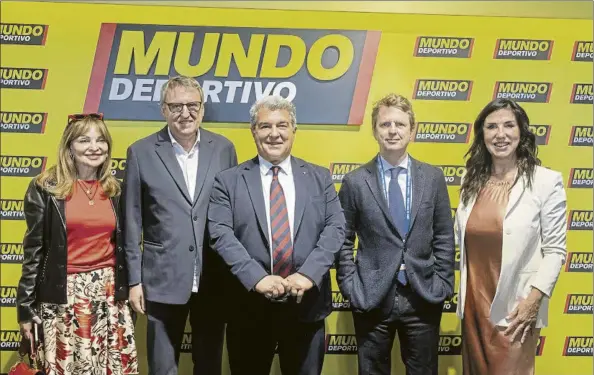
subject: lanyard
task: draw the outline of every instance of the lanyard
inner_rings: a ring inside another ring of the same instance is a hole
[[[410,178],[411,165],[411,161],[410,156],[408,159],[406,175],[406,190],[405,209],[407,224],[407,233],[410,229],[411,202],[412,188],[412,178]],[[389,203],[389,195],[385,180],[385,175],[383,159],[382,157],[378,155],[380,175],[383,190],[385,198]]]

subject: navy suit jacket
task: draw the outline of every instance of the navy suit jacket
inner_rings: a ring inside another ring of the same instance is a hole
[[[243,288],[238,288],[239,298],[242,308],[255,311],[271,303],[263,296],[254,291],[255,286],[264,277],[271,274],[268,231],[259,163],[257,157],[228,170],[221,172],[216,176],[211,195],[208,216],[208,225],[211,241],[211,247],[222,257]],[[291,161],[296,194],[294,220],[293,258],[295,270],[311,279],[315,286],[305,293],[300,305],[294,304],[300,321],[317,321],[326,317],[331,311],[331,284],[329,271],[344,240],[345,218],[328,169],[311,164],[292,156]]]
[[[453,295],[455,247],[453,225],[449,197],[443,173],[440,169],[411,158],[412,191],[411,204],[411,226],[406,239],[406,246],[392,219],[380,183],[376,157],[368,163],[349,173],[344,177],[339,195],[346,219],[346,240],[340,252],[337,279],[341,291],[356,312],[367,312],[378,309],[388,315],[392,309],[396,290],[396,274],[403,258],[409,282],[414,291],[426,301],[436,304]],[[359,243],[356,259],[353,254],[356,235]]]

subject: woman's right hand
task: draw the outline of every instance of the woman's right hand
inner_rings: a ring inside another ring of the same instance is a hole
[[[20,329],[23,339],[27,340],[29,344],[29,353],[34,355],[35,349],[35,339],[33,330],[33,326],[34,322],[40,325],[41,321],[36,315],[32,321],[23,322],[19,323]]]

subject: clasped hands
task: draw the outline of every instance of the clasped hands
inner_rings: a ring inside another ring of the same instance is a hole
[[[277,299],[290,296],[296,297],[296,302],[300,303],[305,292],[313,287],[313,283],[309,278],[298,273],[294,273],[285,278],[277,275],[269,275],[260,280],[255,286],[255,290],[269,299]]]

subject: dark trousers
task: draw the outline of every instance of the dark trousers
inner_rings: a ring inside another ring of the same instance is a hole
[[[149,369],[149,375],[177,375],[180,351],[187,318],[189,311],[192,334],[192,358],[194,365],[193,375],[220,375],[222,371],[222,357],[225,327],[225,317],[217,309],[213,309],[210,302],[202,295],[193,293],[188,303],[184,305],[172,305],[146,301],[146,311],[148,319],[147,326],[147,353]]]
[[[408,286],[398,285],[393,308],[389,316],[382,316],[378,312],[362,313],[353,313],[354,323],[358,346],[358,353],[359,375],[390,375],[391,363],[391,351],[396,333],[398,333],[401,351],[401,356],[406,368],[406,375],[438,375],[438,359],[439,329],[442,313],[443,304],[431,304],[423,300]]]
[[[283,375],[321,375],[325,350],[325,329],[324,320],[311,323],[298,321],[294,302],[287,303],[270,303],[265,308],[254,313],[242,311],[230,320],[227,327],[227,345],[230,367],[232,375],[269,375],[276,351],[279,356],[281,371]]]

